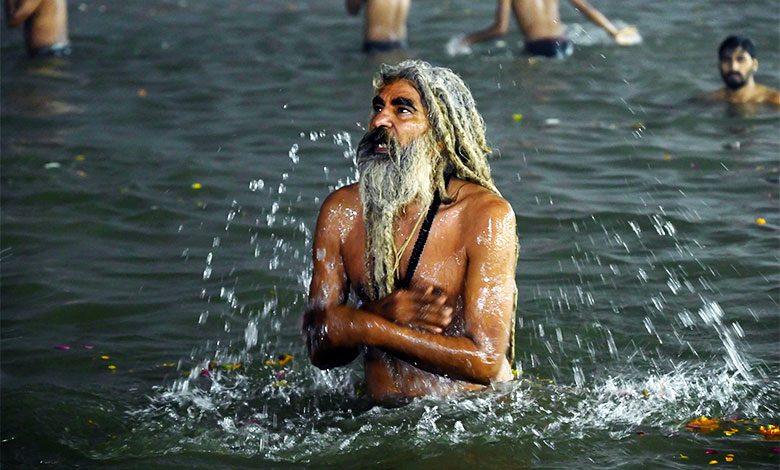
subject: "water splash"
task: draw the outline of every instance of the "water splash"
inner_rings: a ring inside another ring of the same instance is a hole
[[[751,377],[754,370],[741,326],[718,301],[716,270],[699,260],[707,249],[685,237],[685,219],[659,208],[629,221],[594,215],[561,222],[559,227],[571,227],[573,243],[559,249],[559,275],[549,280],[536,280],[518,319],[518,369],[523,372],[521,379],[481,393],[462,394],[444,399],[429,396],[397,409],[374,408],[361,393],[362,375],[358,365],[323,372],[312,367],[305,358],[290,317],[299,315],[310,279],[311,222],[294,216],[296,165],[307,156],[306,142],[319,142],[328,136],[313,130],[290,149],[290,171],[250,181],[247,199],[236,198],[227,213],[224,233],[213,239],[204,270],[202,297],[207,305],[199,314],[198,324],[207,329],[222,319],[223,327],[216,337],[178,363],[178,372],[184,375],[156,388],[146,405],[130,410],[131,431],[109,448],[93,452],[102,459],[129,453],[146,456],[178,452],[214,452],[221,455],[260,457],[277,462],[323,462],[341,455],[368,452],[390,465],[413,447],[444,453],[476,441],[521,448],[531,461],[545,460],[546,451],[569,451],[580,441],[598,436],[609,444],[625,439],[639,428],[664,436],[680,431],[682,422],[701,415],[720,416],[776,417],[766,406],[779,391],[776,383]],[[333,133],[332,143],[354,167],[355,152],[348,132]],[[615,318],[634,318],[635,331],[621,331]],[[328,191],[358,179],[355,170],[330,185]],[[297,356],[283,367],[272,363],[281,352]],[[228,258],[233,251],[241,253],[237,260]]]

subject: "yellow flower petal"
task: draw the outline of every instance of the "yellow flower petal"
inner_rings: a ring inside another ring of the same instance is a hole
[[[719,427],[719,419],[715,418],[708,418],[705,416],[700,416],[702,417],[693,420],[687,423],[686,426],[689,430],[705,433],[708,433],[713,431]]]
[[[293,359],[293,356],[289,355],[283,355],[279,357],[278,365],[283,365]]]

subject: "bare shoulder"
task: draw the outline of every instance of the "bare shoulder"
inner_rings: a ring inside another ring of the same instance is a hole
[[[455,186],[456,203],[461,205],[460,213],[463,220],[469,222],[465,224],[473,234],[483,237],[487,233],[494,235],[499,235],[507,233],[514,235],[516,223],[514,211],[507,200],[485,188],[476,184],[458,180],[454,183],[461,186]]]
[[[767,102],[776,106],[780,106],[780,91],[761,85],[762,101]]]
[[[450,188],[457,203],[463,204],[463,210],[468,212],[470,216],[475,216],[479,212],[489,211],[492,215],[493,212],[514,214],[511,205],[504,198],[481,186],[473,183],[461,180],[453,180],[453,186]]]
[[[321,207],[321,213],[334,210],[339,210],[351,208],[354,209],[360,206],[360,199],[359,195],[358,184],[356,183],[350,185],[344,186],[334,191],[327,196]]]
[[[350,225],[356,220],[360,220],[361,214],[358,184],[352,184],[338,189],[331,193],[325,200],[321,206],[318,221],[318,227],[323,229],[328,228],[338,228],[340,231]]]

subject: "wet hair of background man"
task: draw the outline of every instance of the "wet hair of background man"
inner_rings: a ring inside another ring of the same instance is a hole
[[[723,41],[720,45],[718,51],[718,56],[722,57],[725,53],[730,52],[740,47],[746,52],[749,53],[752,58],[756,58],[755,45],[751,39],[743,36],[736,35],[732,35],[723,40]]]

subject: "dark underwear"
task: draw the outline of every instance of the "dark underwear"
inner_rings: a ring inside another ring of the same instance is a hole
[[[573,52],[573,45],[571,41],[563,36],[558,38],[546,38],[525,42],[525,52],[532,56],[539,56],[560,59],[570,56]]]
[[[70,55],[72,51],[70,43],[68,41],[64,41],[40,48],[27,51],[30,58],[53,57],[61,57]]]
[[[378,41],[366,40],[363,44],[363,52],[370,54],[378,53],[387,52],[400,49],[406,49],[407,45],[406,41],[399,40],[387,41]]]

